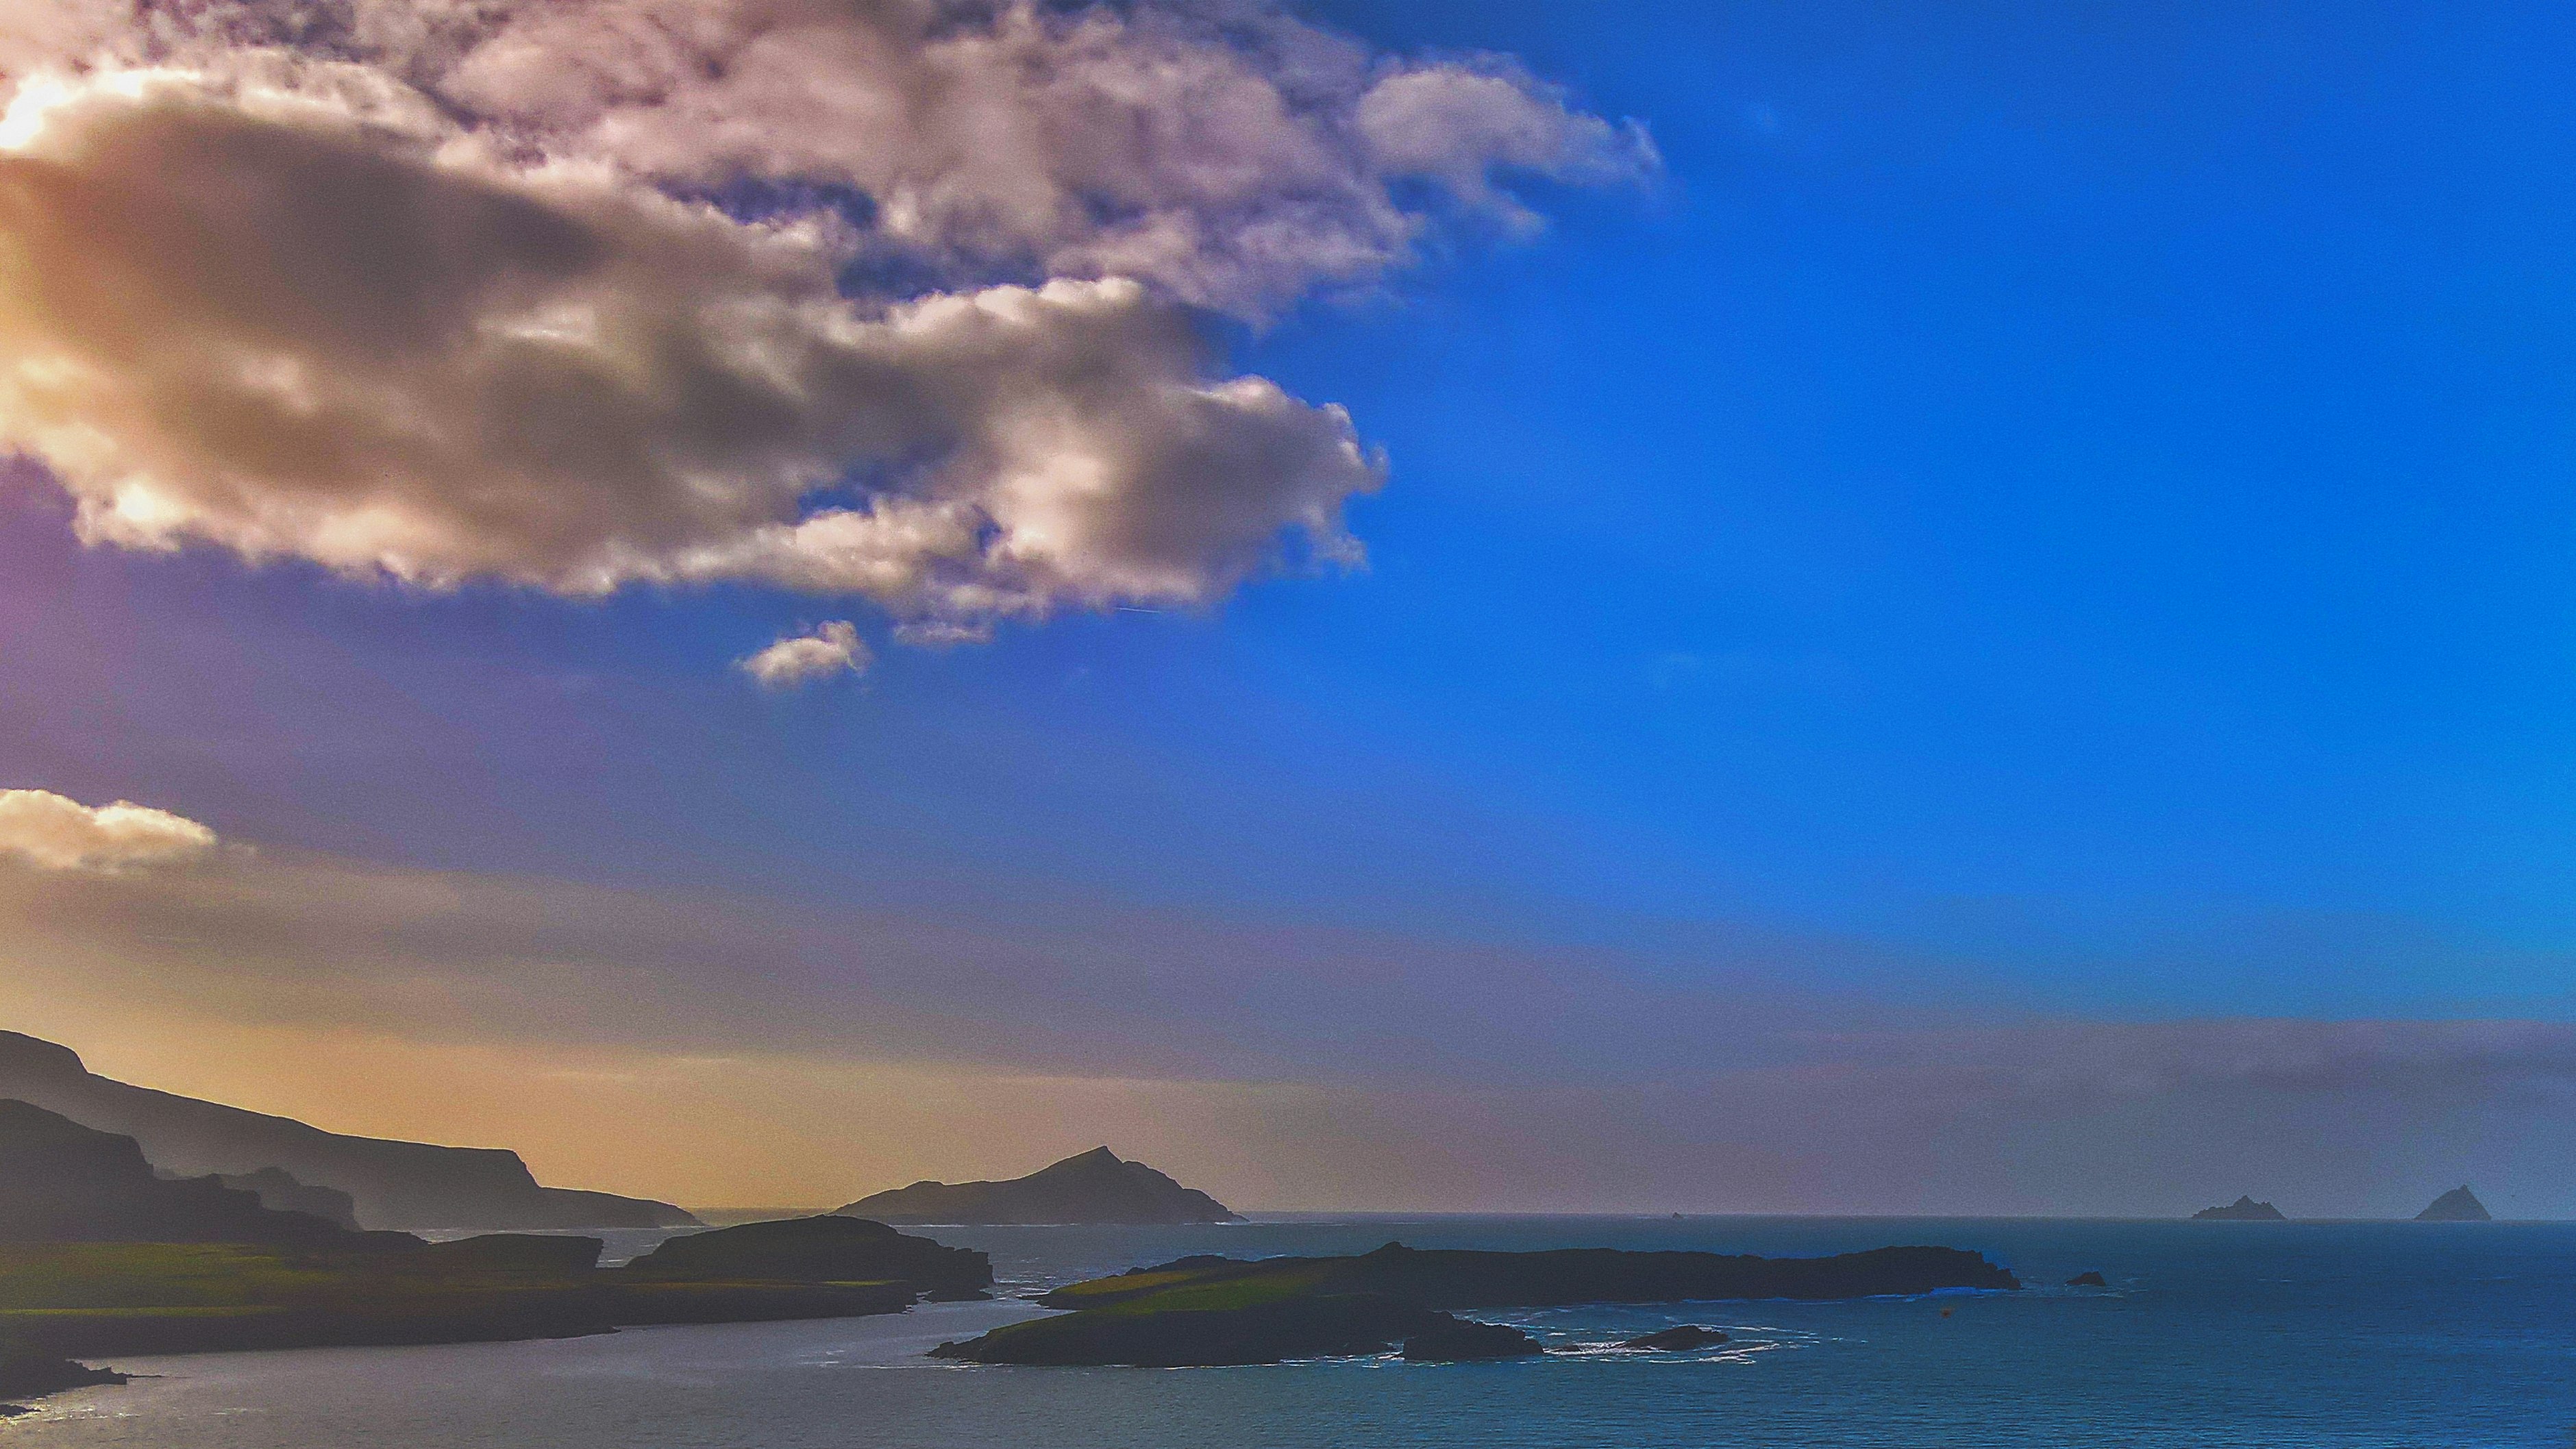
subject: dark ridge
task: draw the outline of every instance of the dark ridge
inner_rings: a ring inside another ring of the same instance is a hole
[[[1240,1221],[1239,1216],[1213,1198],[1143,1164],[1120,1160],[1105,1146],[1062,1160],[1023,1178],[953,1184],[925,1181],[862,1198],[837,1210],[842,1215],[892,1223],[1173,1225]]]
[[[2252,1199],[2249,1195],[2243,1195],[2232,1204],[2204,1209],[2192,1215],[2194,1221],[2286,1221],[2286,1217],[2271,1203]]]
[[[901,1234],[884,1223],[833,1215],[750,1224],[675,1237],[619,1270],[629,1279],[662,1280],[681,1278],[776,1282],[883,1282],[904,1285],[921,1294],[945,1299],[980,1296],[993,1280],[988,1255]]]
[[[417,1246],[409,1235],[361,1233],[319,1216],[266,1207],[256,1192],[229,1187],[216,1177],[165,1179],[157,1175],[133,1138],[97,1131],[21,1100],[0,1100],[0,1243],[143,1241],[258,1244],[342,1248]]]
[[[1728,1342],[1728,1335],[1721,1331],[1696,1325],[1681,1325],[1672,1328],[1642,1335],[1622,1342],[1618,1347],[1641,1351],[1687,1352]]]
[[[20,1033],[0,1031],[0,1096],[23,1100],[93,1129],[133,1138],[156,1167],[183,1176],[221,1175],[259,1179],[272,1169],[304,1188],[321,1188],[349,1195],[352,1224],[378,1228],[543,1230],[696,1226],[694,1217],[669,1204],[539,1185],[516,1154],[507,1150],[451,1147],[329,1133],[297,1121],[129,1085],[90,1073],[72,1050]]]

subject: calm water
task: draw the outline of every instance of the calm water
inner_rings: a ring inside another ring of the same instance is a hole
[[[0,1427],[0,1445],[420,1449],[634,1449],[638,1446],[894,1449],[1235,1449],[1239,1446],[2267,1446],[2570,1446],[2576,1433],[2576,1225],[2212,1224],[2019,1221],[1453,1218],[1301,1220],[1182,1230],[958,1229],[931,1235],[989,1250],[1010,1286],[1024,1289],[1194,1252],[1351,1252],[1397,1237],[1413,1245],[1505,1248],[1592,1245],[1812,1253],[1916,1241],[1979,1248],[2041,1285],[2097,1268],[2115,1285],[2110,1293],[2057,1290],[1821,1305],[1723,1304],[1676,1311],[1593,1308],[1508,1316],[1558,1345],[1597,1343],[1680,1321],[1722,1326],[1738,1341],[1716,1357],[1571,1356],[1509,1364],[1428,1366],[1379,1361],[1180,1371],[1030,1369],[933,1364],[923,1349],[1035,1311],[1011,1301],[929,1307],[903,1316],[821,1323],[645,1330],[553,1343],[178,1357],[119,1364],[157,1377],[56,1399],[40,1415]]]

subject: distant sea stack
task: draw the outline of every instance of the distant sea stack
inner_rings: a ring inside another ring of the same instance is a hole
[[[125,1084],[91,1073],[69,1048],[18,1033],[0,1031],[0,1098],[19,1099],[92,1129],[134,1139],[152,1165],[180,1176],[221,1175],[237,1179],[267,1203],[338,1218],[337,1202],[303,1195],[314,1187],[347,1195],[349,1220],[369,1228],[477,1229],[518,1231],[697,1226],[696,1219],[672,1204],[539,1185],[515,1152],[453,1147],[334,1134],[296,1121]]]
[[[2467,1186],[2463,1185],[2440,1195],[2413,1220],[2420,1222],[2491,1222],[2491,1214]]]
[[[2285,1216],[2272,1202],[2258,1201],[2243,1195],[2232,1204],[2207,1208],[2193,1214],[2193,1220],[2212,1221],[2287,1221]]]
[[[1217,1200],[1143,1164],[1120,1160],[1105,1146],[1063,1160],[1020,1179],[953,1184],[925,1181],[866,1197],[838,1209],[839,1215],[903,1224],[1042,1224],[1165,1225],[1236,1222],[1240,1217]]]

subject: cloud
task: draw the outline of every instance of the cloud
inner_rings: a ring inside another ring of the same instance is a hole
[[[740,667],[766,688],[790,688],[838,673],[862,674],[872,661],[872,653],[849,621],[826,622],[810,634],[783,638],[741,661]]]
[[[173,863],[204,855],[218,845],[215,833],[204,825],[175,814],[121,800],[102,807],[86,807],[67,797],[41,790],[0,790],[0,855],[9,855],[47,871],[105,870]]]
[[[1385,477],[1344,411],[1223,370],[1203,331],[1207,309],[1255,319],[1314,291],[1364,285],[1406,262],[1441,215],[1532,224],[1515,177],[1601,183],[1649,173],[1653,148],[1498,59],[1404,62],[1274,13],[798,0],[577,0],[545,5],[223,0],[165,9],[97,0],[0,20],[0,440],[40,460],[73,499],[86,541],[149,550],[198,543],[440,589],[483,579],[574,595],[732,579],[875,601],[922,643],[966,642],[1005,620],[1132,601],[1206,606],[1268,568],[1358,561],[1343,509]]]

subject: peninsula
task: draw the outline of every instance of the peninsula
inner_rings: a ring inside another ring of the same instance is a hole
[[[353,1230],[320,1215],[274,1209],[214,1176],[162,1179],[132,1138],[98,1132],[24,1102],[0,1100],[0,1356],[16,1396],[103,1380],[73,1360],[109,1355],[488,1341],[597,1334],[625,1326],[847,1317],[899,1312],[922,1300],[980,1296],[993,1277],[986,1255],[903,1234],[885,1224],[835,1216],[762,1222],[674,1238],[621,1268],[599,1268],[599,1237],[497,1234],[433,1244],[407,1233]]]
[[[1019,1179],[952,1184],[924,1181],[860,1199],[837,1210],[840,1214],[903,1224],[1059,1224],[1170,1225],[1235,1222],[1241,1218],[1217,1200],[1143,1164],[1120,1159],[1104,1146],[1063,1160]]]
[[[1701,1252],[1633,1252],[1592,1248],[1521,1253],[1415,1249],[1392,1243],[1360,1257],[1241,1259],[1199,1256],[1055,1289],[1037,1301],[1069,1313],[998,1328],[973,1340],[941,1344],[934,1356],[984,1363],[1172,1367],[1270,1363],[1294,1358],[1378,1353],[1404,1343],[1409,1356],[1511,1356],[1536,1349],[1450,1312],[1597,1303],[1658,1303],[1734,1299],[1820,1300],[1920,1294],[1949,1289],[2012,1291],[2022,1286],[2016,1276],[1973,1252],[1941,1247],[1893,1247],[1826,1257],[1777,1259]]]
[[[267,1205],[338,1217],[338,1197],[347,1197],[346,1221],[369,1228],[518,1231],[698,1226],[696,1218],[671,1204],[540,1185],[514,1151],[466,1148],[334,1134],[297,1121],[143,1088],[95,1075],[71,1049],[21,1033],[0,1031],[0,1097],[25,1101],[90,1128],[133,1138],[157,1168],[185,1176],[224,1175],[255,1191]]]

